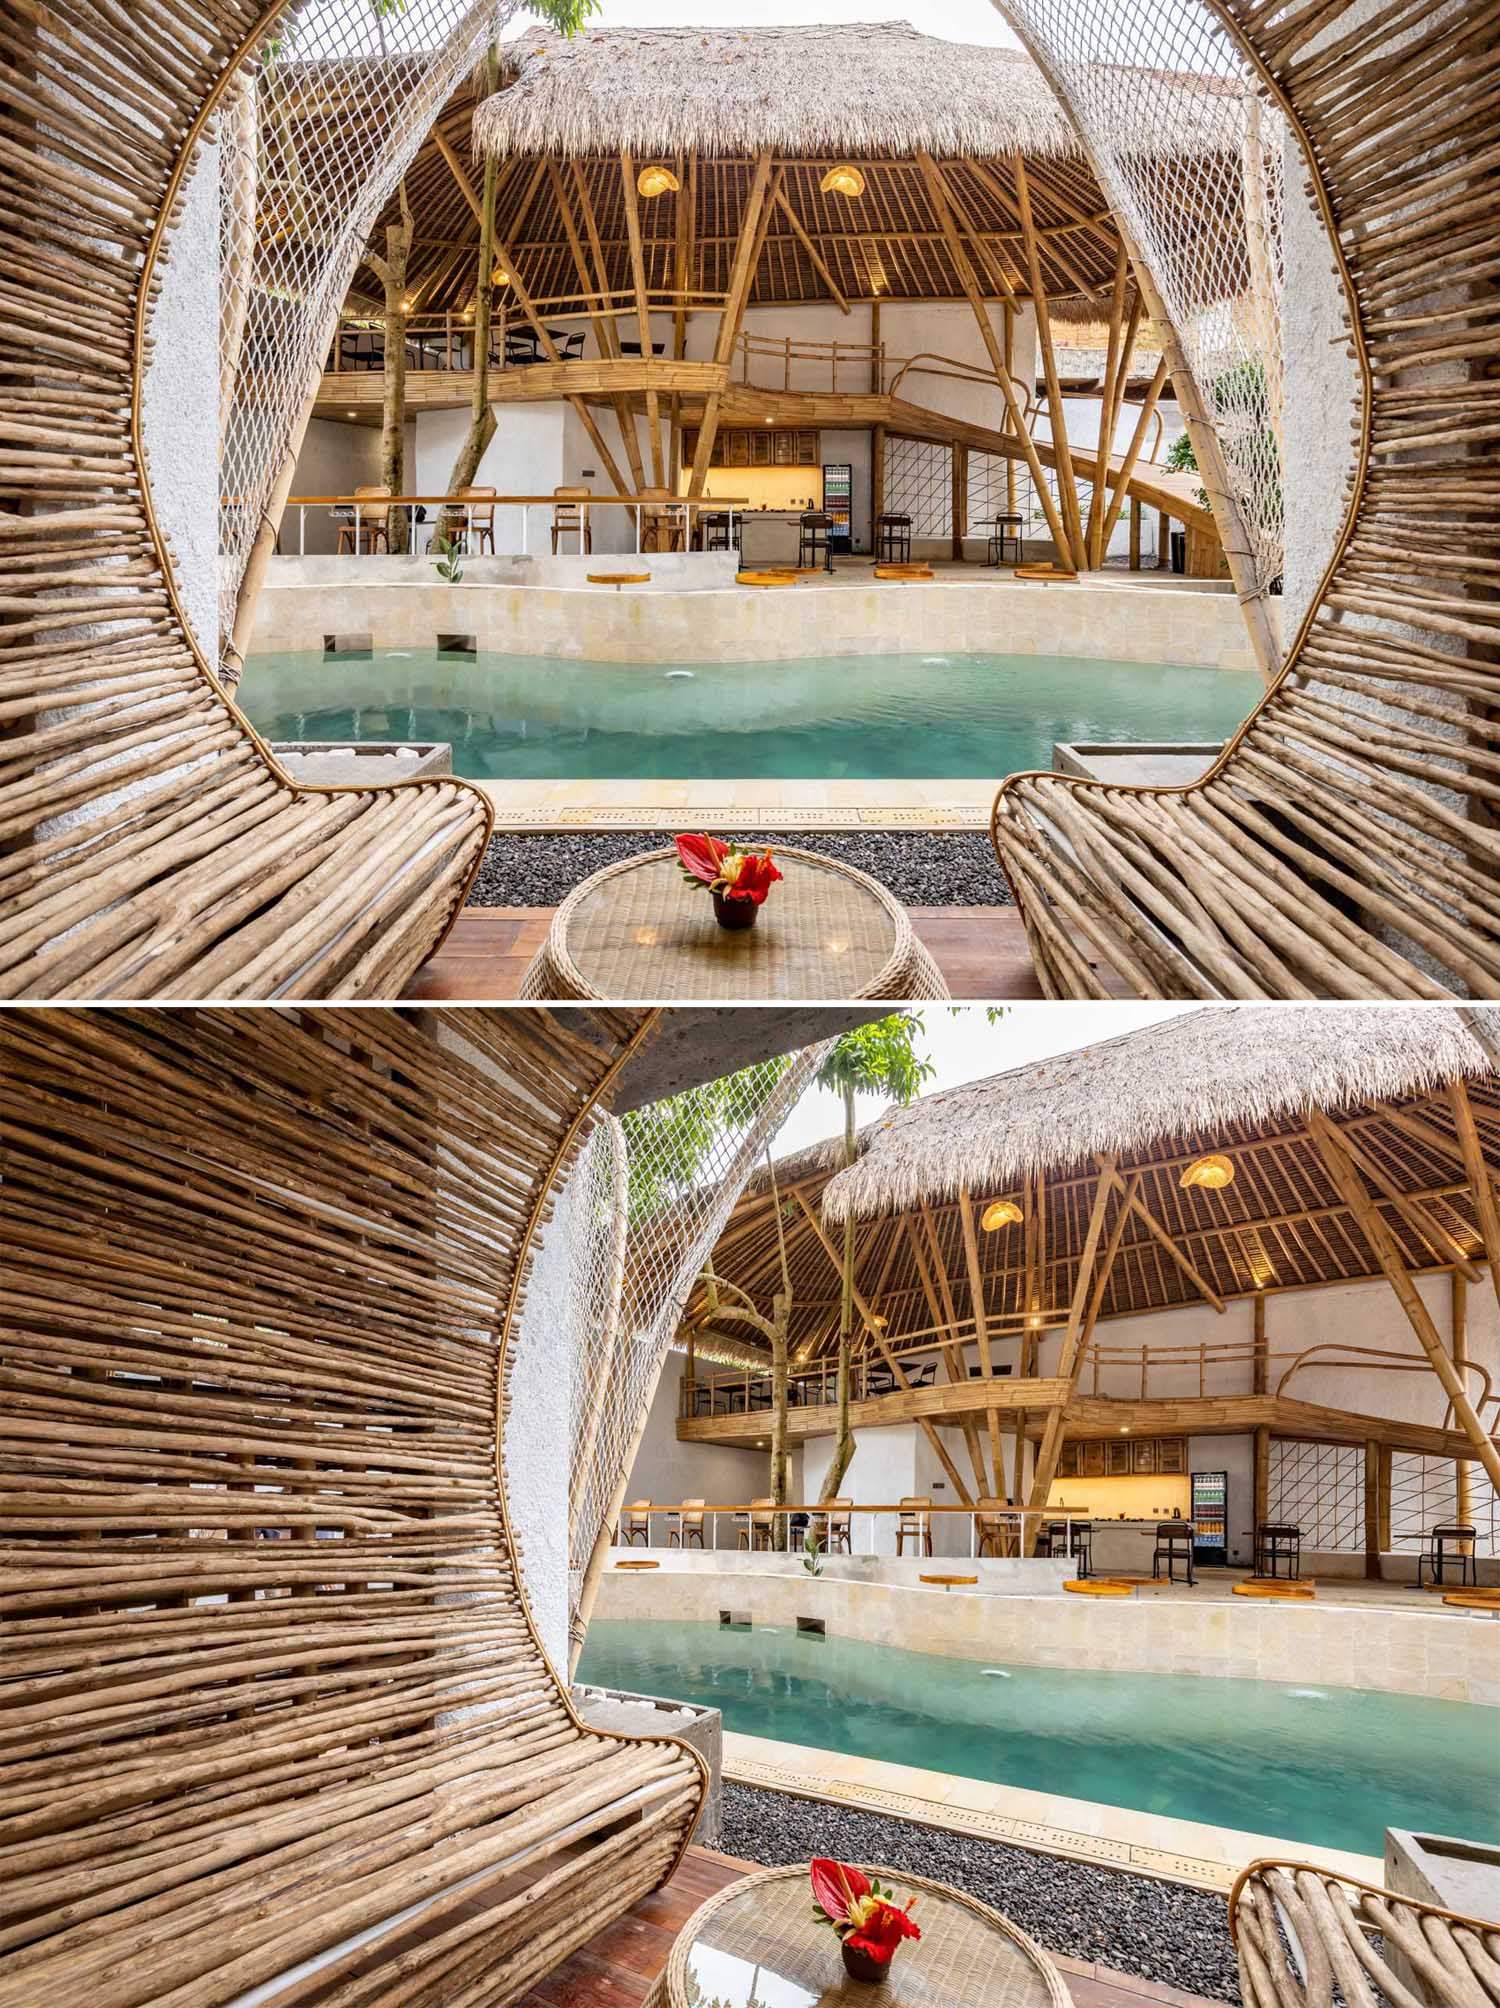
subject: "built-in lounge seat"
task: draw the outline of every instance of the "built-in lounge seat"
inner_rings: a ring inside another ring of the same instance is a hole
[[[1101,996],[1124,988],[1143,996],[1411,998],[1500,991],[1500,736],[1496,724],[1500,520],[1494,511],[1494,387],[1481,366],[1500,295],[1500,266],[1486,253],[1500,230],[1500,186],[1488,169],[1489,122],[1480,107],[1492,83],[1482,23],[1468,12],[1406,0],[1367,26],[1338,16],[1328,46],[1328,9],[1310,0],[1274,12],[1227,0],[1222,10],[1307,143],[1312,186],[1335,236],[1365,395],[1350,521],[1280,679],[1207,777],[1184,789],[1130,788],[1029,772],[1002,785],[991,821],[996,850],[1024,918],[1040,982],[1052,996]],[[1287,453],[1306,451],[1288,431]]]
[[[167,10],[76,0],[64,30],[33,37],[24,14],[0,59],[17,133],[54,120],[67,140],[44,147],[10,146],[0,235],[8,304],[0,328],[0,417],[6,461],[0,522],[0,996],[11,998],[394,997],[457,917],[494,820],[481,791],[453,778],[358,790],[300,787],[283,774],[199,655],[178,601],[140,452],[146,303],[158,280],[196,118],[250,35],[279,10],[246,0],[175,0]]]

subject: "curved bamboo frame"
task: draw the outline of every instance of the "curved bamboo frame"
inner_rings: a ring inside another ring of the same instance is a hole
[[[0,488],[18,513],[0,515],[0,588],[25,615],[0,626],[0,890],[0,993],[10,998],[392,997],[450,931],[481,863],[495,818],[484,792],[461,780],[410,780],[367,789],[294,783],[218,682],[189,629],[152,497],[141,420],[149,319],[176,210],[200,140],[247,56],[284,7],[259,0],[168,0],[148,11],[75,0],[48,23],[59,39],[14,37],[3,58],[8,93],[39,139],[11,168],[21,200],[0,222],[14,312],[0,420],[20,468]],[[88,353],[51,321],[59,297],[88,302],[99,333]],[[171,63],[160,60],[167,30],[175,31]]]
[[[1378,1998],[1397,2003],[1449,2002],[1469,2008],[1500,2004],[1500,1930],[1493,1924],[1303,1863],[1262,1858],[1251,1862],[1237,1877],[1229,1896],[1229,1923],[1238,1958],[1241,1989],[1246,2008],[1331,2008],[1336,1986],[1347,2008],[1374,2008]],[[1293,1932],[1301,1957],[1293,1963],[1287,1932]],[[1401,1956],[1405,1970],[1393,1967],[1392,1952]]]
[[[582,1725],[540,1646],[519,1576],[498,1444],[509,1356],[536,1235],[580,1134],[652,1022],[640,1014],[593,1014],[587,1033],[540,1012],[487,1018],[326,1009],[308,1012],[12,1012],[0,1017],[0,1073],[10,1116],[6,1185],[12,1289],[0,1416],[0,1620],[7,1634],[0,1734],[0,2008],[87,1995],[97,2008],[212,2008],[273,1982],[278,2008],[495,2008],[512,2001],[677,1868],[703,1800],[703,1763],[673,1739],[612,1735]]]
[[[1500,225],[1500,194],[1488,174],[1486,93],[1494,60],[1474,16],[1402,0],[1369,28],[1347,27],[1325,47],[1327,9],[1304,0],[1274,15],[1243,0],[1205,0],[1299,140],[1349,309],[1350,339],[1363,390],[1349,505],[1332,558],[1277,681],[1202,779],[1180,788],[1123,787],[1032,772],[1008,777],[994,801],[991,838],[1026,924],[1040,979],[1051,996],[1106,996],[1124,985],[1140,996],[1415,998],[1500,992],[1500,842],[1492,823],[1500,792],[1492,653],[1500,626],[1487,600],[1500,565],[1492,458],[1484,457],[1495,423],[1481,371],[1500,282],[1482,247]],[[1445,383],[1420,382],[1422,362],[1437,360],[1467,373]]]

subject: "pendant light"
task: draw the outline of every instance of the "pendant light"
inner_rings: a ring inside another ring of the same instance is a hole
[[[1194,1160],[1182,1173],[1179,1182],[1181,1188],[1197,1188],[1216,1190],[1229,1186],[1235,1176],[1235,1168],[1229,1157],[1216,1153],[1211,1153]]]
[[[1021,1222],[1023,1216],[1020,1208],[1015,1201],[1007,1198],[995,1201],[985,1208],[981,1220],[982,1229],[987,1232],[994,1232],[1007,1225]]]
[[[863,173],[850,163],[842,162],[836,164],[825,173],[820,182],[820,191],[824,193],[835,193],[852,200],[861,197],[865,190],[865,179]]]

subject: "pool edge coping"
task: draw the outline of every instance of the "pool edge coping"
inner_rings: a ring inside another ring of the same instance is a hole
[[[1383,1859],[1079,1799],[743,1734],[724,1729],[724,1775],[727,1780],[912,1820],[919,1824],[1227,1895],[1235,1876],[1249,1861],[1261,1857],[1301,1860],[1336,1873],[1383,1884]],[[994,1802],[965,1806],[952,1798],[956,1786]],[[1058,1825],[1053,1813],[1077,1819],[1078,1825]],[[1216,1846],[1214,1855],[1200,1852],[1206,1844]]]

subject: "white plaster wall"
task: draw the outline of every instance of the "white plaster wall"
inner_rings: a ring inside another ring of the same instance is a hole
[[[309,423],[290,489],[291,496],[350,494],[359,486],[379,483],[381,476],[381,434],[380,427],[316,418]],[[317,508],[304,511],[289,506],[284,519],[281,544],[284,554],[328,555],[337,551],[338,526],[331,509]],[[416,425],[407,428],[413,437],[408,443],[408,476],[416,475],[413,450]]]
[[[162,283],[147,331],[155,347],[142,386],[142,432],[153,505],[172,556],[177,587],[191,631],[207,661],[217,667],[219,647],[218,570],[218,478],[219,148],[212,143],[201,146],[187,183],[178,224],[172,233]]]
[[[627,1490],[627,1500],[648,1499],[671,1505],[690,1497],[731,1504],[767,1495],[769,1488],[768,1450],[679,1441],[676,1436],[680,1385],[686,1363],[683,1354],[671,1352],[662,1371]],[[789,1493],[793,1502],[801,1498],[804,1475],[800,1451],[794,1451],[790,1462]],[[717,1528],[718,1545],[733,1549],[738,1536],[727,1516]],[[665,1540],[666,1526],[663,1520],[654,1529],[655,1539]],[[714,1528],[708,1527],[705,1537],[711,1544]]]
[[[497,428],[476,472],[475,485],[495,487],[500,493],[548,495],[569,479],[565,471],[562,403],[496,407]],[[447,493],[454,462],[468,431],[470,414],[466,409],[419,412],[416,420],[415,493]],[[496,509],[494,542],[497,554],[523,550],[522,511],[514,506]],[[540,504],[529,511],[526,532],[531,548],[550,549],[550,510]]]

